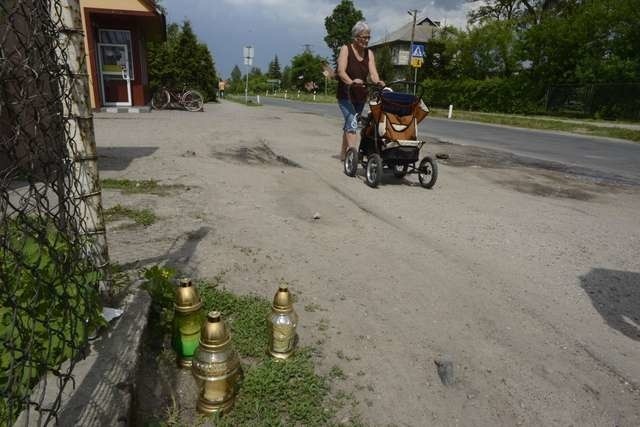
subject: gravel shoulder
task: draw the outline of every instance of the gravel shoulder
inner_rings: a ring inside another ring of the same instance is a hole
[[[508,425],[640,425],[640,259],[640,192],[637,187],[595,180],[566,170],[505,159],[491,151],[432,143],[425,146],[425,151],[450,153],[450,159],[440,164],[440,180],[432,191],[420,188],[413,179],[399,180],[387,175],[380,189],[368,189],[362,177],[347,178],[338,159],[339,121],[276,107],[247,108],[235,103],[208,104],[204,113],[162,111],[132,116],[96,114],[95,123],[102,178],[150,179],[188,187],[167,196],[124,195],[117,191],[104,191],[105,208],[118,204],[154,209],[160,221],[146,228],[110,224],[108,237],[113,261],[140,267],[166,262],[198,278],[224,275],[227,287],[238,293],[254,292],[270,299],[280,278],[288,281],[298,296],[301,344],[317,347],[319,368],[325,372],[338,365],[348,377],[337,386],[356,396],[356,410],[369,425]],[[456,381],[451,387],[442,385],[433,360],[445,357],[454,361]]]

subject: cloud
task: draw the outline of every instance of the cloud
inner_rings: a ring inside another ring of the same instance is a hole
[[[303,45],[310,44],[313,52],[325,57],[330,57],[331,53],[324,41],[325,33],[324,21],[341,0],[162,0],[162,4],[167,9],[169,22],[180,22],[185,19],[189,19],[199,39],[208,45],[214,57],[216,67],[222,76],[228,76],[235,64],[240,65],[243,70],[241,52],[244,45],[254,45],[255,51],[254,64],[264,71],[276,54],[282,67],[289,64],[292,56],[302,52]],[[461,27],[465,25],[465,12],[470,6],[465,0],[405,0],[401,2],[392,0],[354,0],[355,7],[361,10],[371,26],[374,40],[383,37],[386,32],[391,32],[412,20],[406,11],[410,9],[418,9],[420,17],[427,16],[434,20]]]

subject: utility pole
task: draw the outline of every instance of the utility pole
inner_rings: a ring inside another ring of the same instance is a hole
[[[306,53],[310,53],[311,51],[311,47],[314,45],[310,44],[303,44],[302,46],[304,47],[304,52]]]
[[[413,51],[413,48],[415,36],[415,31],[417,16],[417,9],[412,9],[414,10],[410,10],[407,12],[413,16],[413,23],[411,37],[410,51],[409,58],[409,65],[411,69],[411,59]],[[418,81],[417,80],[417,66],[414,71],[414,82]],[[416,86],[414,83],[414,96],[416,91]]]
[[[112,297],[112,288],[109,256],[102,204],[101,182],[99,176],[93,118],[89,100],[89,83],[85,60],[84,36],[80,12],[81,8],[79,0],[62,0],[58,11],[51,7],[52,21],[56,22],[59,39],[56,56],[63,59],[66,55],[67,61],[60,66],[65,71],[60,77],[60,85],[62,89],[69,88],[69,102],[62,102],[62,115],[67,131],[66,143],[72,166],[69,170],[70,180],[76,183],[72,190],[74,199],[67,207],[67,213],[71,215],[83,237],[85,255],[91,257],[103,274],[100,284],[100,292],[107,301]]]
[[[251,67],[254,54],[254,50],[252,46],[245,46],[243,49],[244,62],[247,67],[245,87],[245,104],[248,104],[248,79],[250,67]]]

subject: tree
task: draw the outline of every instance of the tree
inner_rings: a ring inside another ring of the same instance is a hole
[[[338,56],[340,47],[350,42],[352,39],[351,31],[353,26],[359,21],[364,19],[362,12],[356,8],[351,0],[342,0],[334,9],[332,14],[325,18],[325,27],[327,34],[324,39],[327,45],[333,51],[333,63],[337,63]]]
[[[564,83],[623,82],[636,82],[640,80],[640,52],[637,47],[640,43],[640,28],[637,24],[640,17],[637,0],[619,0],[614,4],[606,0],[590,0],[579,7],[564,10],[562,14],[549,17],[539,24],[527,30],[522,37],[522,58],[532,61],[531,78],[550,84]]]
[[[294,85],[293,84],[291,77],[291,70],[290,66],[285,66],[282,72],[282,76],[281,81],[282,79],[281,87],[287,89],[285,88],[290,88]]]
[[[291,63],[291,76],[292,84],[299,89],[304,88],[306,83],[312,82],[319,86],[324,80],[324,76],[322,73],[325,60],[321,57],[310,52],[306,51],[293,57]]]
[[[269,67],[267,75],[270,79],[281,79],[282,75],[277,55],[275,55],[273,61],[269,62]]]
[[[244,91],[243,76],[238,66],[239,65],[235,65],[231,73],[230,86],[229,91],[232,93],[239,93]]]
[[[503,20],[518,19],[524,22],[529,21],[536,24],[540,23],[545,16],[551,16],[565,13],[572,10],[585,0],[467,0],[468,3],[477,3],[482,2],[480,6],[472,10],[468,14],[468,22],[472,24],[496,20]]]
[[[163,86],[180,89],[184,86],[188,88],[200,90],[206,99],[215,99],[218,79],[213,58],[207,46],[197,40],[189,21],[185,21],[180,28],[177,24],[170,24],[167,31],[167,41],[160,43],[149,43],[148,48],[148,60],[150,83],[151,91]]]
[[[380,77],[384,82],[389,82],[395,79],[395,72],[393,63],[392,58],[391,49],[386,45],[377,52],[375,59],[376,59],[376,67],[378,71]]]
[[[477,79],[479,80],[491,77],[509,77],[516,69],[517,58],[515,54],[516,33],[514,27],[514,20],[488,22],[482,26],[473,28],[467,32],[460,32],[456,38],[448,43],[449,54],[451,58],[449,63],[448,70],[453,77]],[[443,52],[445,62],[448,56]]]

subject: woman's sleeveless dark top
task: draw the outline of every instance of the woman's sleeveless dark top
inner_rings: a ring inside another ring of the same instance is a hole
[[[369,72],[369,60],[368,49],[365,49],[362,61],[359,62],[350,43],[348,46],[348,55],[346,71],[347,75],[352,79],[360,79],[364,82],[366,82]],[[350,100],[355,103],[362,103],[366,102],[367,94],[367,89],[363,86],[347,86],[339,77],[338,80],[337,98]]]

